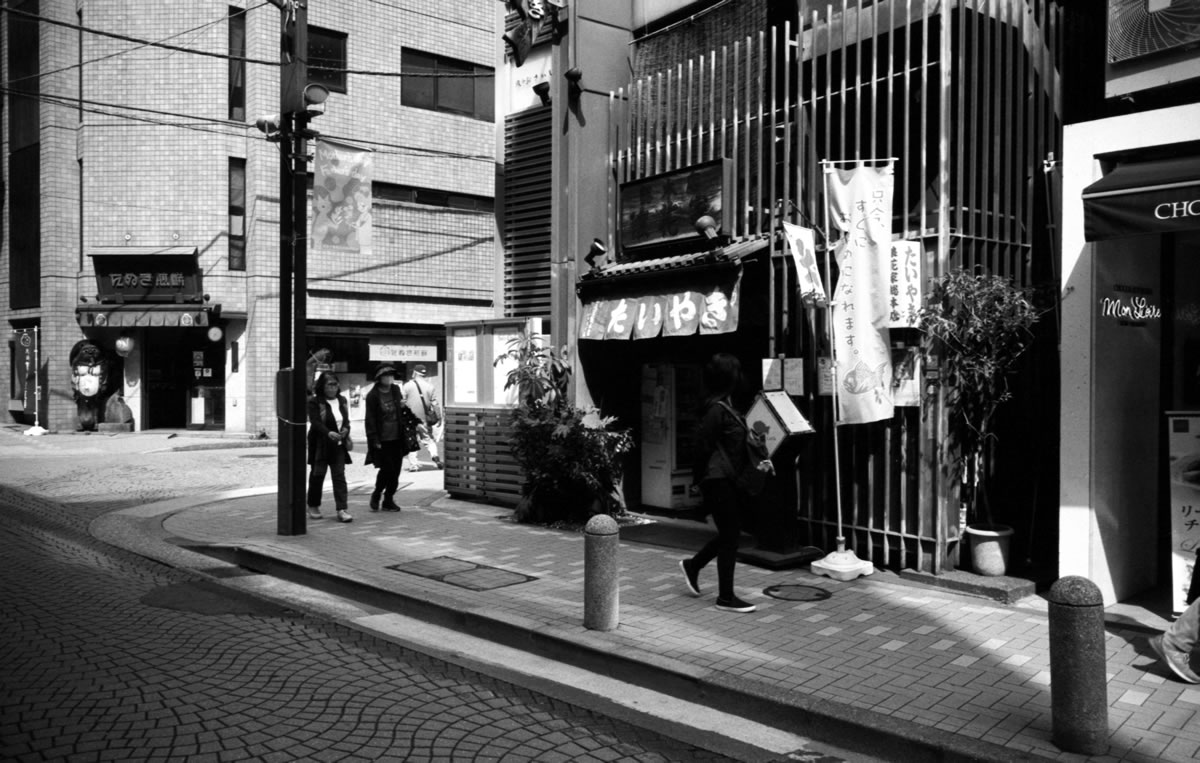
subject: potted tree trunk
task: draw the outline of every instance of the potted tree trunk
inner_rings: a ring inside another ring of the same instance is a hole
[[[997,409],[1011,397],[1008,379],[1020,357],[1033,339],[1032,327],[1039,317],[1028,292],[1004,277],[957,269],[948,272],[935,283],[921,312],[920,328],[924,335],[922,353],[929,368],[937,368],[935,390],[944,393],[943,404],[947,419],[947,435],[942,461],[953,476],[959,478],[960,500],[967,513],[966,536],[970,538],[971,558],[977,572],[986,575],[1003,575],[1007,570],[1011,528],[995,521],[988,498],[987,481],[992,447],[996,437],[991,425]]]

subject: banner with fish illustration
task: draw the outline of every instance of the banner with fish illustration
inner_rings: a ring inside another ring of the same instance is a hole
[[[814,233],[812,229],[786,222],[782,222],[784,233],[790,249],[797,273],[798,286],[802,303],[806,307],[818,307],[823,308],[828,306],[828,300],[817,265]]]
[[[890,419],[894,413],[890,340],[888,327],[890,315],[889,292],[893,182],[892,166],[882,167],[861,166],[847,170],[828,168],[825,174],[832,222],[842,233],[835,249],[840,274],[832,297],[830,318],[833,336],[838,407],[838,424],[855,424]]]
[[[371,151],[318,138],[314,155],[313,207],[310,249],[317,251],[372,254],[372,195],[373,155]]]

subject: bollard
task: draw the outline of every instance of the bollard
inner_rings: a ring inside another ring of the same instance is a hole
[[[1052,741],[1064,751],[1086,754],[1104,753],[1108,746],[1108,711],[1103,598],[1098,587],[1088,579],[1078,576],[1066,576],[1055,582],[1049,592],[1049,636],[1052,720]]]
[[[616,629],[619,619],[619,565],[618,561],[619,529],[615,519],[606,515],[596,515],[589,520],[585,528],[585,578],[584,625],[587,629],[606,631]]]

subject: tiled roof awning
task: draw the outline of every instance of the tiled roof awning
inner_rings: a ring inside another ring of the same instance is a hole
[[[1200,229],[1200,155],[1160,160],[1122,164],[1083,191],[1086,240],[1093,241],[1147,234],[1196,229]]]
[[[770,241],[763,238],[729,245],[719,250],[617,264],[596,272],[580,282],[579,291],[583,304],[578,335],[580,339],[644,339],[659,336],[680,336],[727,333],[738,329],[742,259],[766,247]]]

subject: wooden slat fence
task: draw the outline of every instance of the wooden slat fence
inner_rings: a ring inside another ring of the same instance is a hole
[[[509,449],[509,409],[485,408],[447,407],[445,411],[444,441],[445,445],[444,478],[445,489],[453,497],[470,500],[483,501],[514,507],[519,500],[522,474]]]

